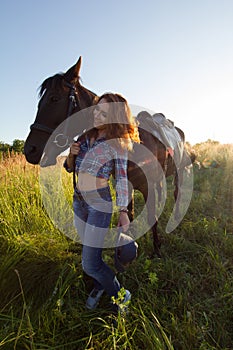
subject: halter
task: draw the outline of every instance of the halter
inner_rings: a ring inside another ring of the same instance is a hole
[[[67,113],[65,120],[68,119],[68,118],[77,107],[81,110],[80,101],[78,97],[78,96],[75,85],[65,81],[65,85],[70,88],[69,92],[69,96],[68,97],[69,101]],[[56,144],[57,146],[62,148],[67,146],[69,142],[69,136],[66,135],[67,128],[68,126],[68,122],[67,125],[63,133],[57,134],[52,142]],[[30,130],[36,130],[44,132],[50,135],[53,133],[56,128],[50,128],[42,124],[35,122],[30,126]],[[64,140],[64,144],[59,143],[59,139]]]

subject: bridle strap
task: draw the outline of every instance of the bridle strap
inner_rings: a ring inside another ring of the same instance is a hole
[[[33,130],[33,129],[45,132],[49,134],[52,134],[54,130],[54,129],[48,127],[42,124],[38,123],[34,122],[36,123],[33,123],[30,127],[31,130]]]
[[[65,80],[66,86],[70,88],[69,97],[69,103],[67,113],[67,117],[66,119],[72,114],[73,110],[77,108],[81,109],[80,104],[79,97],[78,99],[78,94],[76,93],[76,89],[75,85],[70,83],[66,81]]]

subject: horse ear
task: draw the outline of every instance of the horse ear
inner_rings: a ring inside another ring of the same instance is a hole
[[[76,83],[78,80],[79,82],[79,74],[81,66],[82,61],[82,57],[80,56],[76,64],[70,68],[68,70],[64,75],[65,79],[71,82]]]
[[[75,66],[75,78],[78,79],[79,79],[80,75],[79,74],[81,66],[82,61],[82,57],[80,56]]]

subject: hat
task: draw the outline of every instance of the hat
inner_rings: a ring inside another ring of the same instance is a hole
[[[115,265],[116,269],[120,272],[124,272],[126,267],[125,265],[132,262],[137,256],[137,251],[138,245],[131,237],[126,234],[120,232],[119,236],[117,246],[115,249],[115,257],[114,255]]]

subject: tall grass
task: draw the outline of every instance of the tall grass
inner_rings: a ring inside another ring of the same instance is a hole
[[[16,155],[1,161],[0,166],[0,216],[0,349],[68,349],[105,349],[198,350],[233,350],[233,222],[232,218],[233,204],[233,145],[221,145],[212,141],[194,146],[199,161],[206,167],[194,168],[194,192],[188,212],[179,227],[170,234],[165,234],[165,228],[174,203],[172,195],[168,198],[163,212],[159,220],[159,231],[163,242],[162,249],[163,259],[150,258],[153,251],[151,234],[149,233],[139,239],[139,256],[126,272],[118,276],[122,284],[133,293],[129,313],[125,319],[112,315],[108,309],[108,299],[105,295],[96,311],[85,311],[85,301],[88,293],[92,286],[91,281],[84,278],[81,267],[80,246],[63,234],[51,221],[43,205],[40,192],[39,175],[39,166],[28,165],[23,156]],[[72,194],[71,177],[64,175],[62,180],[66,188],[65,194],[70,201]],[[107,248],[104,254],[107,262],[113,267],[113,251]],[[137,194],[136,203],[138,209],[143,201],[141,195]],[[172,190],[171,183],[168,187]]]

